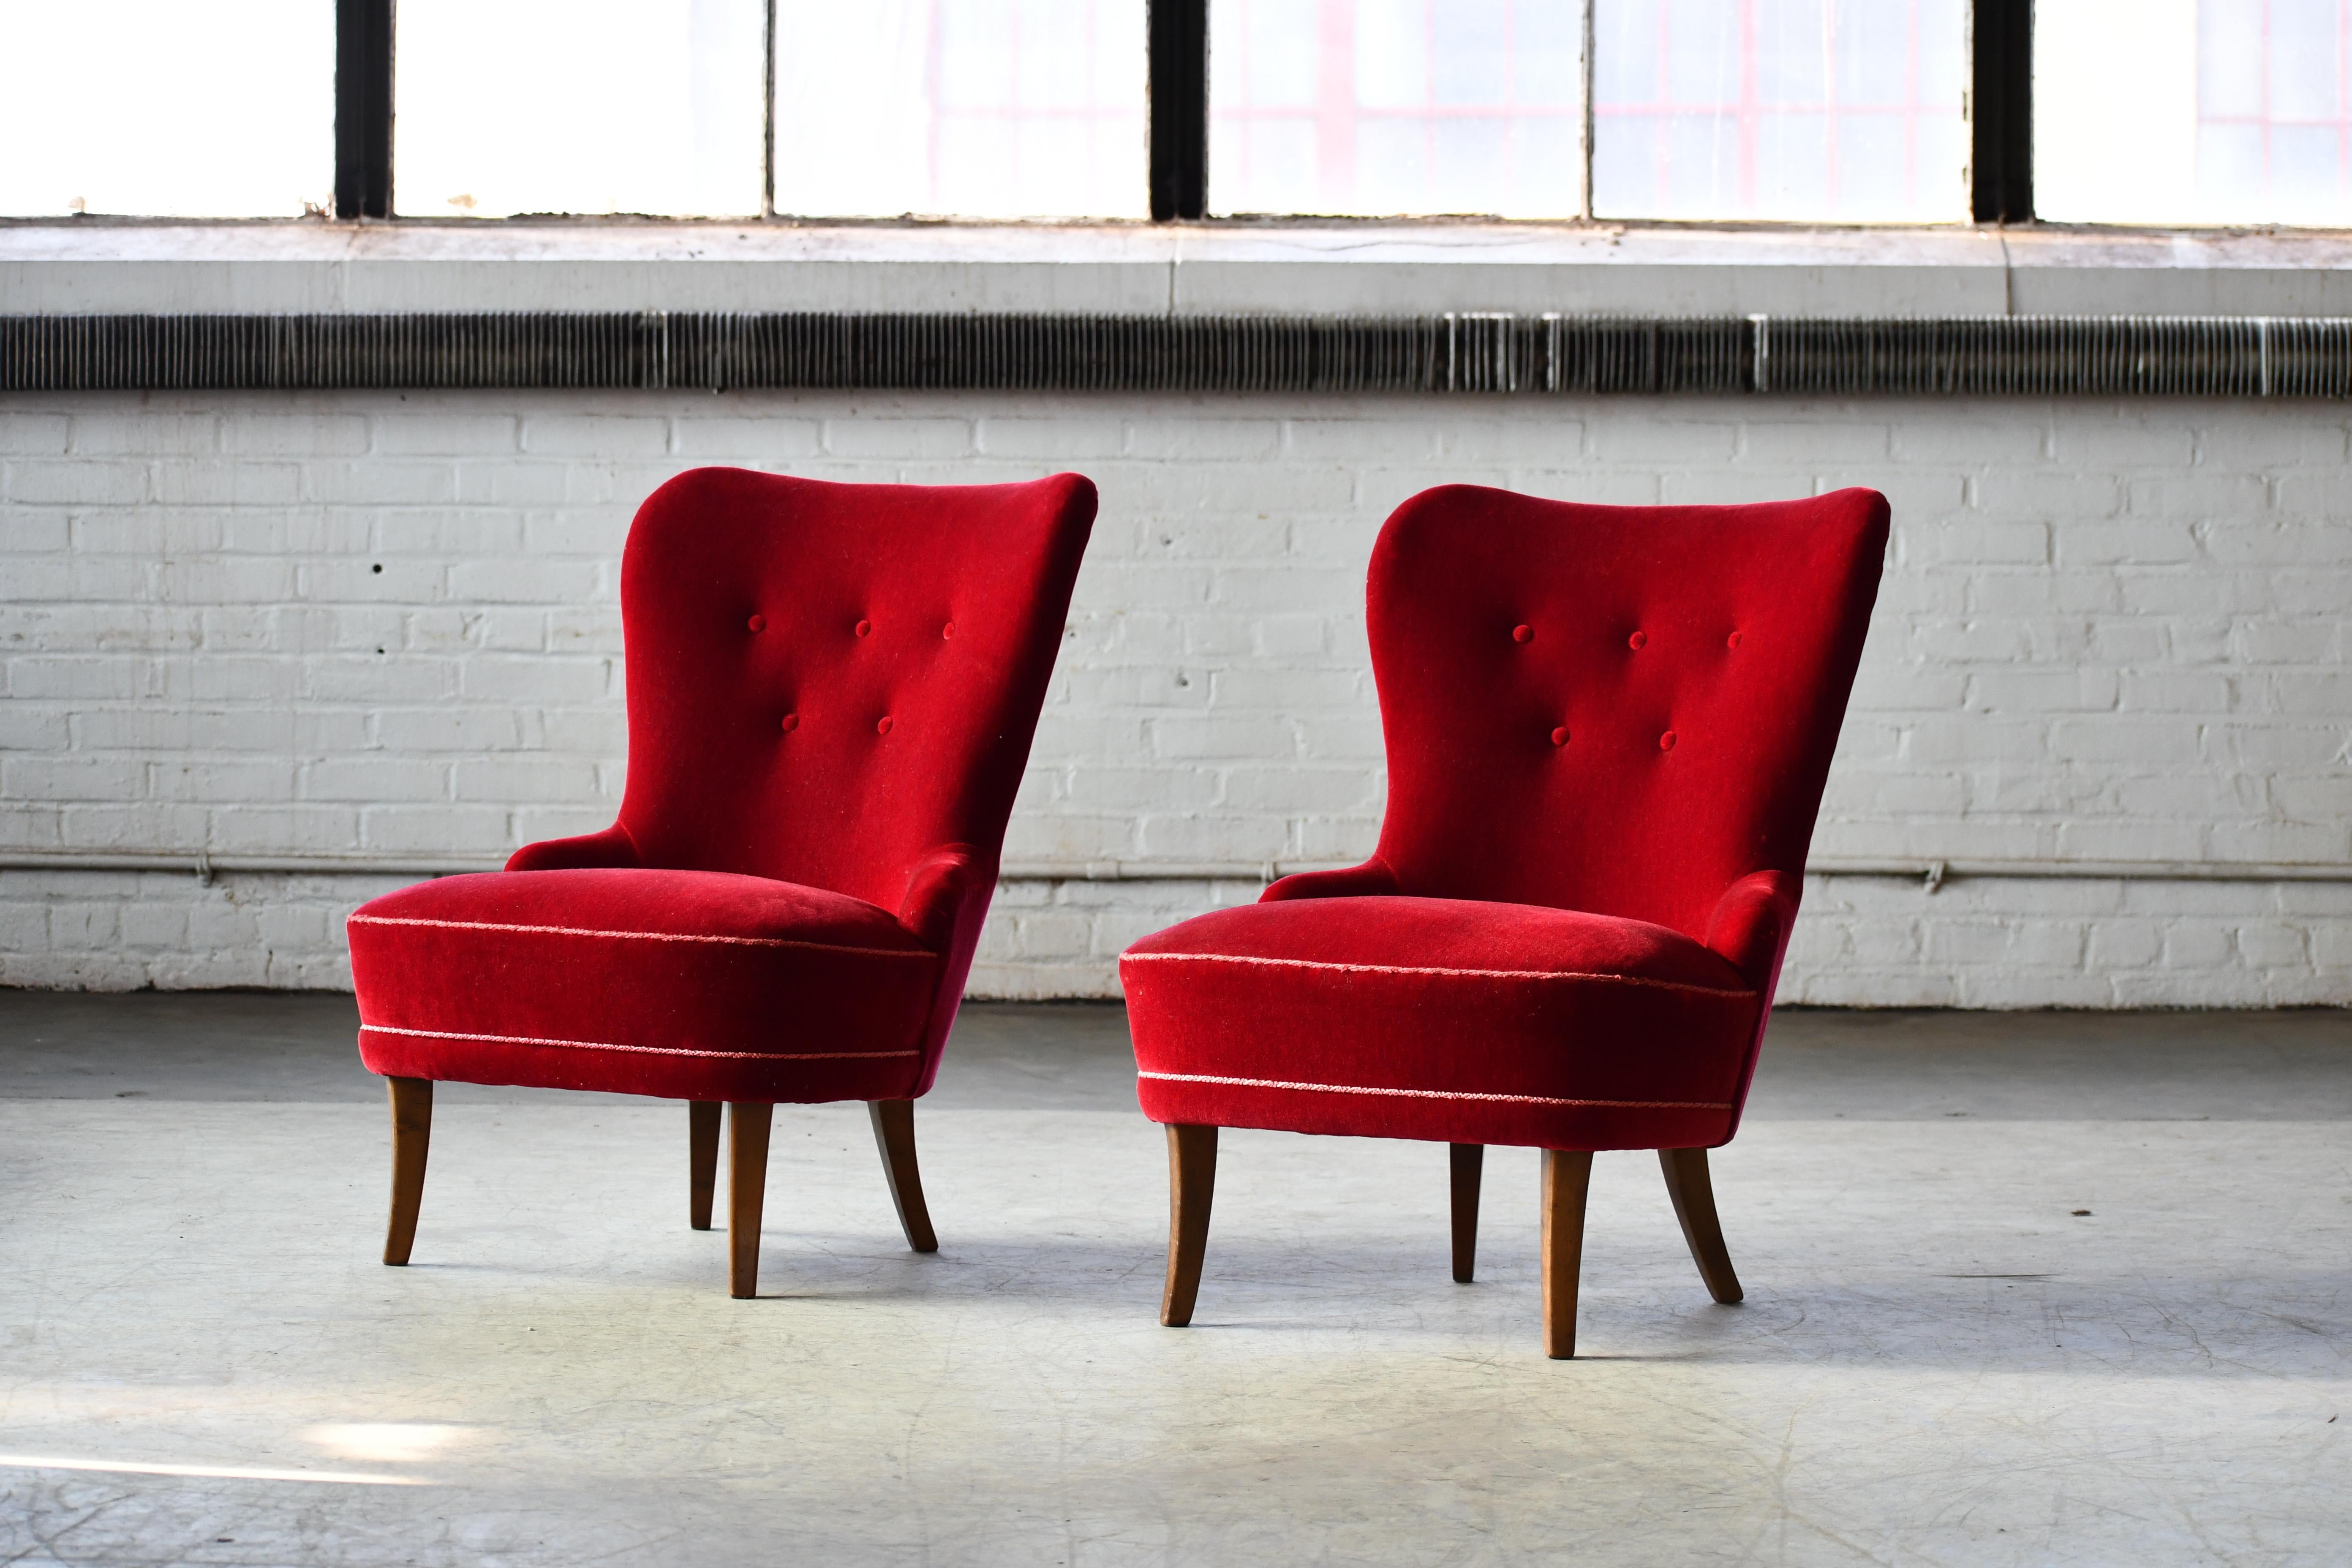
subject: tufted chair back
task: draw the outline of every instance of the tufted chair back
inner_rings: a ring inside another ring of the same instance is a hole
[[[1804,500],[1749,506],[1625,508],[1554,502],[1485,488],[1453,485],[1409,500],[1385,524],[1370,562],[1367,614],[1390,769],[1390,796],[1378,854],[1407,894],[1551,906],[1647,921],[1700,939],[1724,890],[1753,871],[1801,872],[1880,576],[1889,522],[1885,498],[1858,488]]]
[[[726,468],[702,468],[676,477],[644,502],[627,541],[622,574],[630,759],[620,823],[645,867],[745,873],[827,889],[899,912],[925,858],[960,846],[989,884],[1064,628],[1067,605],[1097,505],[1094,485],[1076,474],[986,488],[834,484]]]

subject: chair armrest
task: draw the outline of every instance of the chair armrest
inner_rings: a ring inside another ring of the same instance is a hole
[[[1734,883],[1721,897],[1709,921],[1704,945],[1732,963],[1759,991],[1771,984],[1799,906],[1802,885],[1800,874],[1779,871],[1754,872]]]
[[[1263,891],[1259,902],[1286,901],[1295,900],[1360,896],[1395,896],[1402,891],[1392,870],[1377,855],[1361,865],[1350,868],[1296,873],[1277,879]]]
[[[504,868],[510,871],[598,868],[636,868],[640,864],[633,841],[621,825],[617,824],[594,834],[537,842],[521,847],[509,858]]]
[[[919,859],[908,876],[897,917],[901,926],[934,951],[944,952],[951,941],[965,904],[975,896],[984,900],[994,889],[995,866],[971,845],[954,844],[937,847]]]

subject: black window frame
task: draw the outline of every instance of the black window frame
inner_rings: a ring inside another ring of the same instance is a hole
[[[1971,0],[1969,21],[1970,51],[1969,217],[1978,224],[2011,225],[2032,222],[2032,0]],[[1213,0],[1147,0],[1149,127],[1149,210],[1153,223],[1208,222],[1209,7]],[[394,215],[394,0],[337,0],[335,216],[349,219],[390,220]],[[775,0],[766,0],[762,218],[778,217],[774,205]],[[1590,185],[1591,16],[1595,0],[1580,0],[1585,6],[1587,91],[1585,153]]]

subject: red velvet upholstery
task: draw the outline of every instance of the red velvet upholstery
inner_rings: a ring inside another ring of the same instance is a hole
[[[1020,485],[964,488],[838,485],[713,468],[680,475],[648,498],[634,523],[623,562],[622,608],[628,651],[629,771],[618,823],[600,833],[524,847],[503,872],[425,882],[364,905],[349,923],[365,1065],[386,1076],[604,1089],[706,1100],[794,1101],[917,1097],[930,1086],[992,894],[1003,832],[1047,684],[1096,504],[1093,485],[1073,474]]]
[[[1866,489],[1760,506],[1629,509],[1549,502],[1488,489],[1447,486],[1408,500],[1385,525],[1371,559],[1367,612],[1390,767],[1388,808],[1376,856],[1361,867],[1284,878],[1254,906],[1203,915],[1134,944],[1121,961],[1145,1111],[1157,1121],[1577,1149],[1712,1147],[1734,1133],[1801,890],[1803,862],[1874,600],[1887,534],[1886,502]]]

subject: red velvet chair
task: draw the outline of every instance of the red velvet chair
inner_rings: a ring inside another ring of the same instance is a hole
[[[930,1088],[993,889],[1003,837],[1057,650],[1097,497],[1084,477],[975,488],[839,485],[712,468],[682,474],[651,495],[635,519],[622,564],[630,764],[618,822],[600,833],[524,847],[500,873],[441,878],[369,902],[348,923],[364,1064],[391,1081],[394,1171],[385,1263],[407,1262],[420,1201],[435,1079],[617,1091],[689,1100],[690,1223],[709,1228],[721,1101],[730,1105],[730,1283],[735,1297],[753,1295],[772,1103],[866,1100],[904,1230],[916,1251],[935,1247],[915,1158],[911,1101]]]
[[[1809,841],[1875,594],[1889,523],[1885,499],[1864,489],[1762,506],[1633,509],[1563,504],[1474,487],[1444,487],[1410,499],[1387,521],[1370,559],[1367,615],[1389,763],[1389,803],[1376,854],[1361,867],[1283,878],[1256,904],[1211,912],[1135,943],[1121,960],[1144,1111],[1169,1130],[1172,1221],[1162,1322],[1189,1323],[1203,1260],[1219,1126],[1448,1142],[1451,1148],[1454,1279],[1470,1279],[1484,1145],[1540,1147],[1546,1351],[1571,1356],[1586,1183],[1593,1150],[1655,1149],[1700,1273],[1718,1301],[1741,1296],[1717,1221],[1705,1152],[1734,1136],[1799,898]]]

